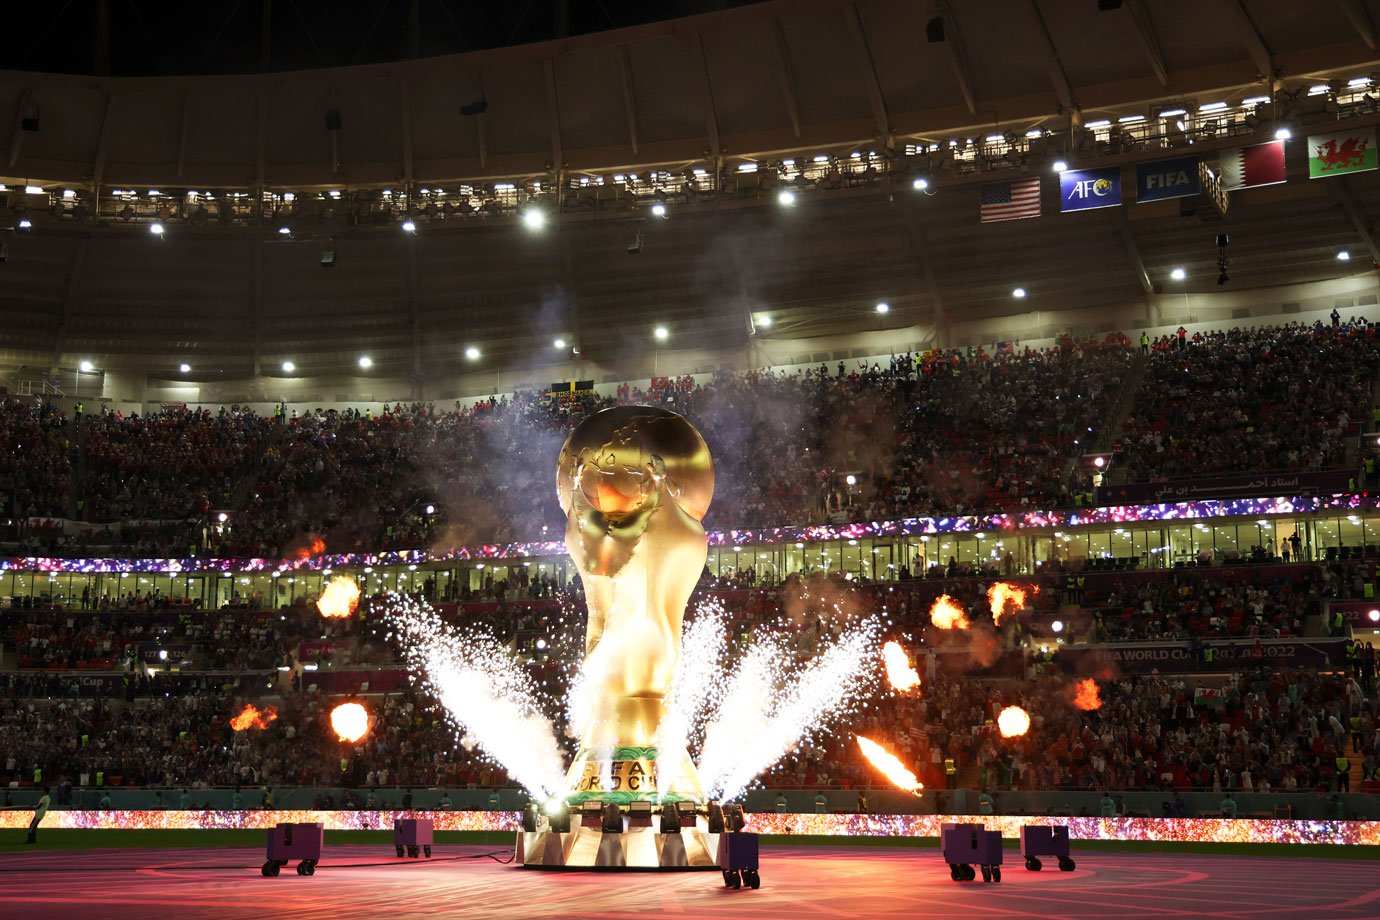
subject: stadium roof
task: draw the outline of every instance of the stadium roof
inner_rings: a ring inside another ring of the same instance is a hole
[[[1234,285],[1269,285],[1368,270],[1375,254],[1367,216],[1380,202],[1376,173],[1309,183],[1300,138],[1289,146],[1290,183],[1237,195],[1224,221],[1202,203],[1187,217],[1176,201],[1041,218],[1002,225],[979,225],[976,182],[1040,174],[1061,154],[1081,165],[1122,164],[1261,141],[1285,118],[1304,133],[1380,122],[1365,82],[1377,67],[1375,3],[1167,0],[1110,3],[1040,0],[800,0],[750,4],[714,13],[471,53],[287,73],[135,77],[0,72],[0,148],[10,209],[0,228],[31,217],[34,232],[10,237],[0,308],[7,331],[0,362],[67,364],[88,354],[104,367],[170,373],[180,360],[233,377],[293,359],[303,372],[344,372],[366,351],[381,371],[429,379],[464,367],[464,348],[518,363],[565,337],[605,368],[648,349],[647,329],[667,324],[674,348],[741,349],[761,314],[774,320],[755,334],[805,336],[902,327],[942,334],[946,322],[1148,301],[1173,266],[1187,269],[1186,290],[1214,289],[1217,232],[1230,232]],[[528,233],[515,217],[526,202],[557,216],[542,233]],[[458,220],[434,190],[493,207]],[[185,194],[198,188],[234,219],[216,220]],[[1156,113],[1179,106],[1189,110],[1187,135]],[[648,216],[655,193],[670,191],[666,221]],[[778,188],[801,189],[795,208],[777,206]],[[818,176],[805,176],[795,160],[827,159]],[[685,192],[697,168],[713,193]],[[146,232],[152,219],[169,221],[161,241]],[[399,234],[399,220],[416,216],[418,235]],[[324,246],[337,257],[331,273],[318,269]],[[911,188],[921,175],[934,180],[926,195]],[[1339,264],[1344,247],[1362,258]]]

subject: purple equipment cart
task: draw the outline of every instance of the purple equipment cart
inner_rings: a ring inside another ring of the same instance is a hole
[[[431,858],[434,835],[433,821],[429,819],[415,818],[395,818],[393,837],[397,857],[401,858],[405,855],[416,859],[422,851],[427,858]]]
[[[723,874],[725,886],[732,889],[740,889],[745,885],[753,889],[760,888],[759,861],[759,842],[757,833],[738,831],[719,835],[718,862]]]
[[[280,823],[268,833],[267,858],[260,872],[266,877],[277,876],[281,868],[294,859],[298,860],[297,873],[302,876],[314,875],[315,868],[321,857],[323,844],[323,823]]]
[[[1020,851],[1025,860],[1026,868],[1031,871],[1040,871],[1042,867],[1041,857],[1057,859],[1060,871],[1073,871],[1076,863],[1070,857],[1070,845],[1069,830],[1067,826],[1045,826],[1027,825],[1022,827],[1020,834]]]
[[[941,826],[941,847],[944,860],[949,864],[952,879],[956,881],[973,881],[977,873],[973,866],[980,867],[984,882],[1000,882],[1003,857],[1002,839],[999,831],[987,831],[981,824],[952,824],[946,823]]]

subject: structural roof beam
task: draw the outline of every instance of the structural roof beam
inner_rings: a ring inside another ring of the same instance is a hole
[[[1375,28],[1370,16],[1362,0],[1337,0],[1343,12],[1365,44],[1373,51],[1377,49],[1377,37]]]
[[[1126,0],[1125,7],[1131,17],[1139,43],[1161,87],[1168,87],[1169,81],[1167,69],[1157,36],[1154,31],[1152,20],[1143,0]]]
[[[934,7],[935,12],[943,24],[945,43],[958,87],[963,96],[966,107],[970,115],[976,115],[975,97],[969,64],[957,23],[949,9],[947,0],[935,0]]]
[[[854,45],[873,116],[875,132],[878,137],[886,138],[890,133],[889,120],[884,95],[877,74],[872,54],[861,19],[860,13],[855,3],[851,3],[843,9],[848,28],[854,39]]]
[[[1030,10],[1036,22],[1038,35],[1045,50],[1046,61],[1052,84],[1060,104],[1066,111],[1075,108],[1072,89],[1051,34],[1035,0],[1028,0]]]
[[[1249,12],[1244,5],[1243,0],[1230,0],[1225,5],[1228,15],[1239,38],[1250,55],[1263,79],[1272,79],[1274,74],[1273,56]]]

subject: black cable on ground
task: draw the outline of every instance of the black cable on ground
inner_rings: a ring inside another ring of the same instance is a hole
[[[87,874],[107,872],[176,871],[256,871],[261,869],[261,863],[251,866],[208,865],[98,866],[86,865],[11,866],[0,866],[0,874],[81,872]],[[431,864],[443,862],[480,859],[489,859],[504,865],[510,864],[515,860],[516,849],[473,854],[463,854],[446,857],[404,858],[378,862],[352,863],[317,865],[317,869],[388,867]],[[84,851],[71,851],[75,857]],[[500,858],[506,852],[507,858]]]

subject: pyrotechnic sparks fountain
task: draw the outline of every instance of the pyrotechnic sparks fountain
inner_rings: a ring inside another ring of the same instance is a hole
[[[626,407],[601,411],[577,427],[560,451],[557,492],[567,516],[566,543],[581,575],[588,612],[585,657],[565,702],[570,734],[580,743],[567,769],[554,726],[542,711],[555,708],[532,681],[517,654],[482,629],[453,630],[425,603],[391,595],[382,609],[406,657],[470,742],[507,769],[549,813],[596,798],[604,803],[701,806],[710,798],[731,799],[795,747],[864,705],[876,675],[879,622],[875,617],[848,617],[837,603],[823,623],[827,635],[814,658],[800,662],[793,633],[759,628],[735,660],[723,611],[708,603],[695,610],[682,645],[682,618],[707,556],[702,520],[713,493],[713,465],[703,439],[682,417],[658,408]],[[695,827],[685,829],[679,854],[661,851],[648,824],[626,833],[615,857],[598,825],[563,832],[536,815],[520,849],[527,864],[712,866],[714,861],[703,810]]]

